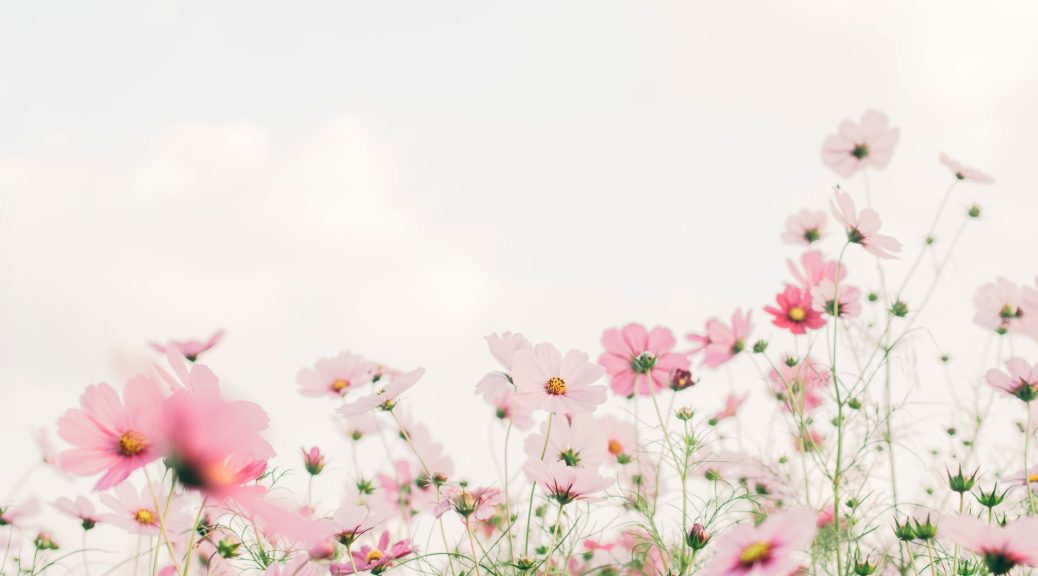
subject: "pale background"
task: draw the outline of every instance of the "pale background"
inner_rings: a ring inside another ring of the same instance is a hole
[[[971,324],[973,290],[1001,273],[1021,283],[1038,275],[1035,168],[1038,151],[1038,10],[1032,2],[743,2],[303,3],[209,2],[5,3],[0,9],[0,382],[2,392],[0,494],[38,457],[29,430],[53,423],[86,386],[155,360],[145,341],[228,330],[226,340],[208,359],[234,394],[263,402],[273,418],[272,437],[287,464],[296,465],[297,446],[321,441],[335,453],[327,404],[297,396],[294,372],[318,358],[349,349],[403,368],[425,366],[429,373],[408,401],[455,455],[462,473],[485,480],[489,473],[488,413],[471,388],[493,366],[481,336],[506,329],[598,355],[601,329],[631,321],[667,325],[680,335],[738,306],[754,307],[758,336],[774,334],[762,311],[787,276],[784,259],[796,252],[777,241],[786,215],[804,206],[823,208],[837,179],[819,160],[820,143],[840,122],[873,107],[886,112],[903,133],[891,167],[871,179],[888,230],[905,241],[911,257],[949,176],[935,159],[941,149],[996,176],[996,187],[960,187],[949,206],[955,216],[973,200],[985,207],[984,223],[969,230],[925,321],[940,344],[918,351],[928,360],[944,349],[965,360],[952,366],[964,386],[977,370],[984,334]],[[708,372],[688,402],[713,411],[728,383]],[[735,384],[768,403],[753,372],[742,371]],[[852,254],[850,266],[871,267],[868,259]],[[859,178],[846,185],[860,195]]]

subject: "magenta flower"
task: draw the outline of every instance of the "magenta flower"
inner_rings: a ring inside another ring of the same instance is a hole
[[[1002,334],[1009,332],[1020,332],[1024,330],[1024,321],[1030,319],[1028,312],[1038,312],[1038,300],[1031,306],[1029,291],[1000,276],[995,282],[983,285],[977,291],[973,299],[976,312],[974,318],[974,322],[982,327],[990,329]]]
[[[156,381],[139,375],[126,383],[123,402],[112,387],[104,383],[88,387],[79,399],[81,408],[68,410],[58,421],[58,436],[75,447],[63,452],[60,456],[61,467],[72,474],[84,476],[105,472],[95,486],[95,490],[102,490],[122,482],[134,471],[161,456],[164,439],[159,424],[159,413],[164,398]]]
[[[160,353],[166,353],[170,345],[175,348],[188,360],[194,362],[202,353],[206,352],[216,346],[222,339],[224,334],[224,330],[218,330],[210,336],[209,340],[203,341],[195,340],[171,341],[166,345],[153,342],[149,344]]]
[[[359,550],[352,550],[353,562],[329,565],[330,573],[336,576],[354,574],[353,565],[355,563],[358,571],[368,571],[377,576],[392,567],[395,561],[408,555],[414,551],[408,539],[397,541],[390,547],[390,532],[383,532],[376,546],[372,547],[367,545],[362,546]]]
[[[1003,527],[992,525],[971,516],[961,515],[944,518],[940,524],[940,535],[951,540],[981,556],[989,571],[996,576],[1004,574],[1019,565],[1038,566],[1038,518],[1023,518]]]
[[[786,219],[785,229],[781,237],[783,242],[790,244],[810,245],[819,240],[824,236],[827,224],[827,218],[825,212],[803,209]]]
[[[808,329],[818,329],[825,325],[825,321],[818,310],[814,309],[810,292],[792,285],[787,285],[784,291],[775,296],[778,307],[768,306],[763,309],[773,317],[772,324],[788,330],[795,335],[805,334]]]
[[[698,345],[693,350],[693,354],[703,351],[705,364],[712,368],[720,366],[727,362],[744,350],[752,329],[751,318],[751,312],[738,309],[732,314],[730,325],[716,319],[712,319],[707,322],[705,334],[688,333],[687,338]]]
[[[835,202],[830,202],[832,212],[836,220],[846,228],[848,241],[860,245],[868,252],[879,258],[896,258],[895,253],[900,252],[901,248],[901,243],[891,236],[878,233],[881,227],[881,221],[879,215],[874,210],[867,208],[858,212],[854,202],[848,194],[837,189],[835,193]]]
[[[1038,364],[1032,365],[1017,356],[1006,361],[1007,372],[997,369],[991,369],[986,374],[986,380],[990,386],[1006,394],[1030,403],[1038,397]]]
[[[670,381],[670,376],[675,369],[688,370],[690,364],[686,355],[673,352],[675,340],[670,330],[658,326],[648,332],[641,324],[631,323],[620,329],[608,329],[603,333],[602,341],[605,351],[599,358],[599,362],[606,370],[610,377],[612,390],[616,393],[629,398],[635,394],[648,395],[652,393],[646,380],[650,380],[656,391],[665,389]]]
[[[956,178],[961,181],[968,181],[980,184],[989,184],[994,183],[994,179],[990,176],[977,169],[966,166],[942,152],[938,155],[940,163],[949,169]]]
[[[889,127],[889,119],[883,114],[874,110],[868,110],[862,117],[860,125],[846,119],[840,123],[837,134],[831,135],[824,141],[821,153],[824,164],[843,178],[848,178],[861,169],[869,167],[882,170],[890,161],[899,138],[899,129]]]
[[[853,286],[842,283],[838,286],[829,280],[823,280],[819,285],[811,289],[812,304],[815,309],[820,310],[831,317],[850,318],[859,316],[861,312],[860,290]]]
[[[606,390],[604,386],[594,384],[602,375],[604,370],[596,364],[589,362],[587,354],[572,349],[563,356],[552,344],[542,343],[530,350],[518,350],[513,357],[512,375],[517,387],[518,401],[520,405],[559,414],[589,413],[606,400]]]
[[[396,406],[399,396],[414,386],[425,373],[424,368],[419,368],[410,372],[383,376],[378,382],[379,386],[375,392],[359,399],[352,403],[345,404],[337,410],[340,415],[348,418],[378,409],[390,412]],[[388,380],[388,384],[383,384],[383,380]]]
[[[563,462],[532,460],[526,463],[524,470],[528,476],[548,492],[549,496],[564,505],[574,501],[590,499],[596,494],[607,488],[613,481],[600,475],[595,469],[570,467]]]
[[[332,358],[323,358],[317,361],[313,368],[304,368],[297,373],[300,395],[311,397],[328,396],[337,398],[344,396],[350,391],[364,388],[373,381],[376,371],[376,364],[350,352],[343,352]]]
[[[68,516],[79,520],[83,529],[88,530],[94,528],[99,521],[99,517],[93,504],[90,500],[83,496],[77,496],[75,500],[63,497],[56,500],[53,505],[57,510]]]
[[[808,508],[799,508],[770,515],[766,521],[759,526],[738,526],[713,539],[714,555],[703,569],[702,576],[788,576],[798,571],[802,565],[800,553],[810,547],[816,531],[816,514]]]

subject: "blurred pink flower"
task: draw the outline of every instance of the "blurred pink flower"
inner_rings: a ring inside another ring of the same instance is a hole
[[[34,496],[15,504],[0,505],[0,527],[10,526],[19,527],[23,526],[24,520],[38,514],[40,510],[40,506],[39,502]]]
[[[191,526],[191,518],[181,499],[175,494],[167,507],[166,500],[169,489],[160,485],[146,484],[139,490],[133,487],[131,483],[124,483],[115,487],[111,493],[100,494],[100,500],[113,512],[100,515],[100,520],[121,528],[132,534],[140,534],[152,536],[160,534],[160,526],[163,521],[167,534],[174,534]],[[162,509],[165,509],[165,515],[160,519]]]
[[[410,554],[414,551],[409,539],[397,541],[390,546],[390,536],[388,531],[383,533],[375,547],[364,545],[358,550],[352,550],[352,562],[329,565],[330,573],[336,576],[354,573],[353,565],[354,563],[359,571],[369,571],[375,574],[380,574],[393,566],[393,562]]]
[[[940,163],[947,167],[958,180],[964,181],[968,181],[980,184],[990,184],[995,182],[993,178],[977,169],[966,166],[942,152],[938,155]]]
[[[816,532],[816,514],[807,507],[772,514],[759,526],[737,526],[713,539],[714,555],[702,569],[703,576],[737,576],[741,575],[764,576],[788,576],[798,571],[803,564],[799,553],[809,548]]]
[[[725,398],[725,407],[710,419],[710,423],[714,425],[726,419],[734,417],[743,403],[745,402],[746,396],[739,396],[735,394],[730,394]]]
[[[319,447],[314,446],[309,449],[303,448],[301,450],[303,455],[304,469],[311,475],[317,475],[322,472],[326,464],[326,459]]]
[[[504,496],[499,488],[485,487],[470,489],[455,485],[450,485],[443,492],[443,498],[434,511],[436,517],[442,516],[447,510],[452,509],[467,520],[471,516],[474,520],[483,521],[489,519],[496,513],[496,507],[504,502]]]
[[[1020,357],[1013,357],[1005,362],[1008,373],[998,369],[990,369],[986,374],[986,380],[990,386],[1006,394],[1020,399],[1026,402],[1030,402],[1038,398],[1038,364],[1032,365]]]
[[[822,403],[823,399],[821,394],[829,385],[831,378],[830,370],[808,357],[791,366],[785,361],[770,371],[768,375],[772,390],[783,402],[786,409],[790,411],[800,413],[812,411]]]
[[[838,287],[833,281],[827,279],[822,281],[819,285],[811,289],[812,299],[812,304],[815,309],[820,310],[831,317],[850,318],[859,316],[861,312],[860,293],[859,289],[853,286],[841,283]],[[837,300],[837,291],[839,292]]]
[[[826,261],[822,253],[815,250],[810,250],[803,253],[800,258],[800,267],[792,259],[787,259],[787,265],[791,273],[801,288],[810,289],[819,285],[826,280],[833,282],[842,281],[846,274],[846,268],[840,265],[836,260]]]
[[[784,291],[776,295],[776,303],[779,307],[767,306],[763,309],[773,316],[772,324],[788,330],[795,335],[805,334],[808,329],[817,329],[823,327],[826,322],[819,311],[813,308],[810,292],[792,285],[787,285]]]
[[[507,374],[500,372],[491,372],[484,376],[477,385],[476,393],[481,395],[494,409],[495,414],[498,419],[511,421],[516,427],[523,430],[529,429],[533,423],[533,410],[528,406],[520,405],[517,401],[517,396],[514,385]]]
[[[574,501],[590,499],[596,494],[607,488],[613,481],[600,475],[595,469],[585,468],[576,468],[557,461],[551,461],[529,460],[523,468],[527,475],[548,492],[553,499],[564,505]]]
[[[400,395],[412,388],[424,374],[424,368],[419,368],[410,372],[385,376],[378,381],[376,391],[351,403],[345,404],[338,409],[338,414],[347,418],[378,409],[390,411],[394,408]],[[389,380],[388,384],[384,384],[385,379]]]
[[[870,167],[878,170],[885,168],[890,161],[899,138],[899,129],[889,127],[889,119],[883,114],[874,110],[868,110],[863,115],[859,125],[849,120],[842,121],[838,128],[838,133],[830,136],[823,143],[821,154],[824,163],[841,177],[848,178],[861,169]]]
[[[334,532],[334,536],[341,544],[350,545],[359,537],[386,522],[392,515],[388,508],[380,509],[346,503],[339,508],[332,515],[331,522]]]
[[[860,245],[868,252],[879,258],[896,258],[895,253],[901,252],[901,243],[893,237],[878,233],[881,227],[881,221],[879,215],[872,209],[866,208],[858,212],[853,200],[848,194],[837,189],[835,193],[835,201],[830,202],[832,212],[836,220],[846,228],[848,241]]]
[[[513,358],[516,351],[521,350],[527,350],[533,347],[531,344],[521,333],[506,332],[499,334],[492,334],[485,337],[491,354],[505,370],[510,370],[512,366]]]
[[[300,555],[285,563],[276,563],[272,564],[263,572],[263,576],[318,576],[317,568],[315,564],[311,563],[309,558],[305,555]]]
[[[327,396],[336,398],[344,396],[350,391],[364,388],[371,383],[375,375],[376,365],[372,362],[349,352],[343,352],[331,358],[323,358],[317,361],[313,368],[303,368],[297,373],[300,395],[311,397]]]
[[[825,233],[827,224],[827,218],[825,212],[803,209],[786,219],[785,230],[782,234],[782,241],[788,244],[795,244],[810,245],[822,238]]]
[[[99,521],[99,517],[93,504],[90,500],[85,497],[80,495],[74,500],[63,497],[57,499],[53,504],[57,510],[68,516],[79,520],[83,529],[88,530],[92,529]]]
[[[948,539],[980,555],[989,571],[996,576],[1003,575],[1019,565],[1038,566],[1038,518],[1022,518],[1004,526],[995,526],[971,516],[960,515],[943,518],[939,525],[939,535]]]
[[[636,442],[637,436],[637,431],[633,422],[622,420],[614,416],[603,416],[596,421],[601,432],[597,437],[599,442],[605,441],[608,463],[626,464],[632,461],[638,450]]]
[[[517,388],[519,405],[559,414],[589,413],[606,400],[606,390],[604,386],[594,384],[602,375],[604,371],[599,365],[590,362],[587,354],[572,349],[563,356],[552,344],[542,343],[530,350],[519,350],[514,354],[512,373]]]
[[[976,324],[1003,334],[1007,332],[1021,332],[1023,328],[1023,322],[1030,316],[1029,312],[1038,313],[1038,307],[1032,309],[1028,304],[1029,297],[1026,290],[1005,278],[999,277],[995,282],[983,285],[976,291],[973,301],[976,311],[974,318]]]
[[[154,342],[150,343],[151,347],[160,353],[166,353],[169,346],[175,347],[187,360],[194,362],[202,353],[206,352],[216,346],[222,339],[224,335],[224,330],[218,330],[210,336],[209,340],[203,341],[194,340],[172,341],[165,345]]]
[[[542,423],[540,432],[529,435],[524,442],[525,454],[532,460],[541,460],[550,461],[562,462],[569,466],[594,469],[606,459],[607,446],[602,440],[602,431],[590,415],[584,414],[576,414],[568,418],[556,418],[551,424],[546,444],[545,435],[549,430],[548,422]]]
[[[656,327],[649,331],[641,324],[631,323],[620,329],[608,329],[603,333],[602,341],[605,351],[599,358],[599,362],[606,370],[610,377],[612,390],[619,395],[630,397],[636,393],[649,396],[652,392],[645,380],[650,379],[656,391],[665,389],[669,383],[671,373],[676,369],[688,369],[690,364],[687,355],[673,352],[676,340],[670,330],[662,327]]]
[[[704,352],[704,363],[709,367],[717,367],[722,365],[744,350],[752,328],[750,311],[744,312],[738,309],[731,316],[731,326],[718,319],[712,319],[707,322],[705,334],[688,333],[687,338],[698,345],[692,353]]]

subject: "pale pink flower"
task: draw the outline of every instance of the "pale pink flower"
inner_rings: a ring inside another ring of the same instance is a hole
[[[89,386],[79,399],[81,408],[68,410],[58,421],[58,436],[75,447],[63,452],[60,456],[61,467],[72,474],[86,476],[105,472],[94,487],[99,491],[122,482],[134,471],[161,456],[164,439],[161,431],[159,414],[163,401],[162,393],[157,383],[150,378],[138,376],[125,383],[123,402],[112,387],[105,383]]]
[[[641,459],[619,469],[617,473],[617,478],[622,494],[628,498],[642,497],[650,500],[654,500],[665,491],[666,487],[658,469],[647,459]]]
[[[75,500],[63,497],[57,499],[53,504],[56,509],[68,516],[79,520],[83,529],[88,530],[92,529],[99,521],[99,517],[93,504],[90,500],[83,496],[77,496]]]
[[[717,367],[722,365],[744,350],[752,329],[751,318],[751,312],[738,309],[732,314],[730,325],[716,319],[712,319],[707,322],[705,334],[688,333],[687,338],[698,345],[694,348],[692,354],[704,351],[704,363],[709,367]]]
[[[1026,471],[1021,471],[1004,478],[1004,481],[1008,484],[1015,486],[1025,486],[1030,483],[1032,491],[1038,489],[1038,466],[1032,466]],[[1032,404],[1032,410],[1035,404]]]
[[[1038,307],[1033,308],[1028,305],[1028,295],[1021,287],[1005,278],[999,277],[995,282],[983,285],[976,291],[973,301],[976,311],[974,318],[974,322],[982,327],[990,329],[1002,334],[1009,332],[1021,332],[1023,328],[1023,321],[1028,318],[1030,312],[1038,312]]]
[[[390,545],[390,537],[389,532],[383,532],[378,542],[374,547],[365,545],[358,550],[352,550],[353,561],[339,564],[333,564],[329,566],[330,572],[335,576],[354,574],[353,564],[360,571],[369,571],[375,574],[380,574],[391,567],[395,561],[412,553],[414,550],[409,539],[401,540]]]
[[[788,362],[783,362],[769,372],[769,378],[772,390],[783,402],[786,409],[792,411],[800,413],[812,411],[823,402],[822,394],[829,385],[831,378],[830,370],[808,357],[800,360],[791,367]]]
[[[690,365],[687,355],[673,352],[676,341],[670,330],[662,327],[656,327],[649,331],[643,325],[632,323],[620,329],[608,329],[603,333],[602,341],[605,351],[599,358],[599,362],[610,376],[612,391],[628,398],[636,393],[647,396],[653,393],[646,380],[650,380],[656,391],[665,389],[669,385],[671,375],[675,369],[688,370]]]
[[[997,390],[1026,402],[1030,402],[1038,398],[1038,364],[1033,365],[1021,358],[1015,357],[1010,359],[1005,363],[1008,373],[998,369],[990,369],[986,374],[986,379],[989,385]]]
[[[598,419],[598,423],[601,433],[598,437],[599,442],[605,441],[606,451],[608,455],[607,462],[624,465],[631,462],[638,451],[638,447],[636,443],[637,435],[636,427],[633,422],[622,420],[614,416],[604,416]]]
[[[813,249],[802,253],[799,266],[792,259],[787,259],[787,266],[797,282],[803,289],[810,289],[818,286],[825,281],[835,282],[838,280],[842,281],[846,274],[846,269],[835,260],[826,261],[822,253]]]
[[[562,462],[569,466],[593,469],[606,460],[607,446],[602,441],[601,430],[591,416],[586,414],[577,414],[567,418],[556,418],[551,424],[546,444],[545,435],[549,430],[548,422],[542,423],[540,432],[530,435],[525,439],[524,448],[527,455],[531,460],[544,460]]]
[[[401,410],[396,414],[400,425],[399,432],[402,439],[406,438],[411,442],[409,447],[420,457],[420,461],[429,468],[429,473],[444,479],[449,477],[453,472],[453,460],[447,454],[443,445],[435,441],[430,430],[423,424],[414,419],[408,411]]]
[[[41,427],[33,432],[33,437],[41,456],[43,463],[57,471],[61,474],[66,476],[70,476],[67,472],[60,467],[60,454],[53,441],[48,429]]]
[[[835,193],[835,201],[830,202],[832,212],[836,220],[846,228],[848,242],[859,244],[868,252],[879,258],[896,258],[895,253],[902,251],[900,242],[891,236],[880,234],[881,222],[878,213],[868,207],[858,212],[854,202],[848,194],[837,189]]]
[[[208,340],[203,341],[195,340],[171,341],[165,345],[154,342],[150,343],[151,347],[160,353],[166,353],[170,346],[174,347],[188,360],[194,362],[202,354],[208,351],[217,345],[222,339],[224,334],[224,330],[218,330],[212,334]]]
[[[327,396],[336,398],[344,396],[351,391],[365,388],[373,381],[376,371],[376,365],[372,362],[349,352],[342,352],[331,358],[323,358],[317,361],[313,368],[303,368],[297,373],[300,395],[311,397]]]
[[[939,526],[939,534],[981,556],[989,571],[996,576],[1004,574],[1019,565],[1038,566],[1038,518],[1022,518],[1005,526],[996,526],[967,515],[943,518]]]
[[[968,181],[980,184],[989,184],[994,183],[994,179],[988,175],[977,169],[965,165],[942,152],[939,155],[939,161],[952,172],[956,179],[963,181]]]
[[[516,351],[521,350],[527,350],[532,348],[531,344],[521,333],[506,332],[499,334],[492,334],[485,337],[491,354],[505,370],[510,370],[512,366],[513,358]]]
[[[105,522],[122,528],[132,534],[140,534],[152,536],[160,534],[160,522],[164,521],[167,533],[174,534],[191,526],[192,519],[179,497],[174,495],[167,508],[165,501],[170,489],[156,484],[146,484],[140,489],[134,488],[131,483],[122,483],[115,487],[111,493],[101,493],[100,500],[113,512],[100,515],[100,519]],[[164,509],[165,516],[161,517]]]
[[[452,509],[466,520],[471,516],[474,520],[483,521],[489,519],[496,513],[496,507],[504,502],[504,496],[500,489],[489,487],[485,487],[470,489],[452,484],[442,491],[443,498],[433,513],[437,517],[441,517],[445,511]]]
[[[391,375],[378,380],[376,391],[351,403],[345,404],[338,409],[339,414],[347,418],[377,409],[390,411],[396,406],[399,396],[414,386],[424,374],[424,368],[419,368],[410,372]],[[388,379],[388,383],[383,382]]]
[[[734,417],[737,413],[739,409],[745,401],[747,397],[746,395],[740,396],[733,394],[728,394],[725,400],[725,404],[724,408],[712,417],[709,422],[714,425],[724,420]]]
[[[782,235],[783,242],[790,244],[796,244],[809,245],[821,239],[825,233],[827,224],[827,218],[825,212],[803,209],[786,219],[786,228]]]
[[[759,526],[742,525],[730,529],[712,540],[714,555],[702,570],[703,576],[788,576],[798,571],[804,565],[801,553],[810,547],[816,531],[816,514],[807,507],[772,514]]]
[[[377,432],[380,427],[378,420],[373,412],[365,412],[344,419],[343,432],[352,440],[357,441],[370,434]]]
[[[394,463],[392,475],[381,473],[375,476],[385,503],[396,508],[405,518],[409,518],[419,511],[432,511],[439,503],[435,486],[425,475],[424,469],[418,464],[413,464],[407,460],[399,460]]]
[[[551,344],[543,343],[530,350],[518,350],[513,357],[512,375],[517,387],[519,404],[544,411],[561,414],[589,413],[606,400],[606,390],[604,386],[594,384],[602,375],[604,371],[601,367],[589,361],[587,354],[572,349],[564,356]]]
[[[0,527],[10,526],[19,527],[24,526],[24,520],[38,514],[40,510],[40,505],[38,500],[34,496],[15,504],[0,505]]]
[[[491,372],[484,376],[477,385],[476,392],[495,408],[495,415],[498,419],[511,421],[516,427],[522,430],[529,429],[533,423],[533,410],[528,406],[520,405],[517,401],[517,396],[515,387],[508,375],[501,372]]]
[[[860,169],[871,167],[878,170],[885,168],[890,161],[899,138],[899,130],[889,126],[889,121],[885,115],[875,110],[868,110],[862,117],[860,125],[846,119],[840,123],[837,134],[829,136],[823,144],[821,153],[824,164],[842,177],[847,179]]]
[[[309,558],[305,555],[300,555],[285,563],[276,563],[272,564],[264,571],[263,576],[317,576],[318,573],[316,564],[311,563]]]
[[[842,283],[838,286],[830,280],[824,280],[811,290],[813,307],[824,312],[831,317],[852,318],[859,316],[861,312],[861,294],[859,289],[853,286]]]
[[[788,330],[795,335],[805,334],[808,329],[818,329],[825,326],[826,322],[822,317],[821,313],[813,307],[810,291],[791,285],[787,285],[784,291],[776,296],[776,306],[767,306],[763,309],[773,317],[772,324]]]
[[[555,500],[564,505],[574,501],[592,499],[595,495],[611,485],[612,481],[602,476],[595,469],[572,467],[557,461],[549,461],[531,460],[526,463],[524,467],[526,474],[544,489]]]
[[[331,522],[334,532],[334,536],[341,544],[350,545],[359,537],[387,521],[392,515],[389,509],[374,509],[367,506],[350,504],[346,503],[339,508],[332,515]]]

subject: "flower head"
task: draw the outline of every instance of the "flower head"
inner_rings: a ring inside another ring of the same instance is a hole
[[[874,110],[867,110],[862,117],[861,122],[857,124],[849,120],[842,121],[838,128],[838,133],[830,136],[824,141],[821,153],[823,161],[826,165],[840,176],[846,178],[851,176],[859,170],[865,168],[883,169],[890,161],[899,138],[899,129],[889,127],[889,119],[883,114]]]
[[[976,291],[973,301],[976,311],[974,318],[974,322],[981,326],[995,331],[1001,334],[1024,331],[1024,322],[1030,319],[1028,312],[1033,311],[1038,312],[1038,301],[1030,305],[1029,291],[1004,278],[999,277],[995,282],[983,285]]]
[[[994,179],[980,170],[966,166],[957,160],[954,159],[942,152],[939,155],[939,162],[949,169],[957,180],[973,182],[979,184],[989,184],[994,183]]]
[[[607,445],[603,442],[600,428],[589,414],[576,414],[568,418],[556,418],[549,427],[547,422],[542,424],[540,433],[532,434],[527,437],[524,444],[526,454],[532,460],[541,459],[542,455],[544,460],[562,462],[568,466],[587,468],[595,468],[606,459]],[[548,435],[547,441],[544,434]]]
[[[1013,357],[1006,362],[1007,372],[997,369],[990,369],[986,375],[987,382],[995,389],[1026,402],[1031,402],[1038,398],[1038,364],[1031,365],[1020,357]]]
[[[552,344],[542,343],[530,350],[520,350],[515,353],[512,370],[512,375],[516,385],[519,404],[553,413],[566,414],[589,413],[606,400],[606,390],[604,386],[594,384],[602,375],[604,371],[599,365],[590,362],[586,354],[572,349],[563,356]]]
[[[373,382],[376,374],[376,364],[350,352],[343,352],[331,358],[323,358],[317,361],[313,367],[301,369],[297,375],[300,394],[310,397],[328,396],[337,398],[347,395],[350,391],[363,389]]]
[[[470,517],[479,521],[489,520],[496,512],[496,507],[504,502],[504,495],[500,489],[489,487],[470,489],[455,485],[451,485],[444,492],[444,496],[434,512],[438,518],[447,510],[452,509],[466,520]]]
[[[174,348],[188,360],[194,362],[202,354],[208,351],[217,345],[222,339],[224,334],[224,330],[218,330],[212,334],[208,340],[203,341],[195,340],[171,341],[166,345],[153,342],[149,344],[159,353],[166,353],[169,347]]]
[[[809,245],[820,240],[826,232],[827,218],[825,212],[803,209],[786,220],[785,230],[782,235],[783,243]]]
[[[93,504],[90,500],[83,496],[78,496],[75,500],[63,497],[56,500],[53,505],[58,510],[64,514],[80,521],[83,530],[89,530],[95,527],[99,521],[99,517]]]
[[[765,311],[773,316],[772,324],[788,330],[794,335],[805,334],[808,329],[818,329],[825,325],[826,321],[822,317],[820,312],[814,308],[810,291],[791,285],[787,285],[784,291],[775,296],[777,307],[771,306],[765,307]]]
[[[354,573],[354,564],[358,571],[368,571],[377,576],[392,567],[395,561],[412,553],[414,550],[409,539],[401,540],[390,545],[390,536],[388,530],[381,535],[375,546],[364,545],[358,550],[352,550],[353,561],[341,564],[333,564],[329,566],[331,574],[338,576]]]
[[[835,201],[830,202],[832,212],[837,221],[845,227],[849,242],[861,245],[865,250],[879,258],[896,258],[895,254],[901,251],[901,243],[891,236],[880,234],[881,222],[879,215],[874,210],[867,208],[858,212],[854,202],[848,194],[837,189],[835,193]]]
[[[861,305],[860,301],[861,295],[860,290],[854,286],[842,284],[838,286],[830,280],[823,280],[819,285],[811,289],[812,303],[814,308],[822,311],[831,317],[852,318],[859,316],[861,312]]]
[[[788,362],[780,364],[768,374],[772,390],[783,403],[786,409],[792,412],[799,413],[809,412],[820,406],[823,400],[821,394],[829,385],[831,376],[829,370],[809,357],[792,364]]]
[[[191,522],[190,514],[179,497],[174,496],[169,505],[165,507],[165,498],[169,491],[167,487],[155,484],[146,484],[139,489],[135,488],[129,483],[124,483],[115,487],[111,493],[102,493],[99,498],[112,512],[99,516],[104,522],[120,527],[132,534],[155,535],[160,534],[160,526],[164,525],[168,533],[175,533],[190,526]]]
[[[773,514],[759,526],[737,526],[713,539],[715,554],[703,569],[704,576],[739,576],[743,575],[766,576],[788,576],[799,570],[803,563],[799,553],[810,546],[816,530],[816,514],[806,507]]]
[[[340,415],[348,418],[377,409],[391,412],[397,403],[399,396],[414,386],[424,374],[424,368],[419,368],[410,372],[390,375],[379,379],[377,391],[359,399],[352,403],[345,404],[337,410]],[[387,384],[382,384],[385,379],[389,379]]]
[[[943,519],[940,525],[941,535],[981,556],[988,570],[996,576],[1002,576],[1017,565],[1038,566],[1038,518],[1023,518],[1005,526],[994,526],[971,516],[961,515]]]
[[[318,447],[314,446],[308,450],[304,448],[302,450],[305,471],[312,476],[316,476],[322,472],[326,463],[324,455]]]
[[[751,318],[751,311],[744,312],[738,309],[732,314],[730,326],[719,319],[712,319],[707,322],[705,334],[689,333],[686,338],[699,345],[692,352],[696,353],[702,351],[704,355],[704,363],[709,367],[717,367],[723,365],[744,350],[752,329]]]
[[[523,467],[526,474],[548,492],[549,496],[563,505],[579,500],[591,499],[596,494],[612,484],[611,480],[602,476],[594,469],[571,467],[562,462],[552,461],[531,460]]]
[[[625,326],[621,329],[608,329],[603,333],[602,341],[605,351],[599,358],[599,362],[609,374],[613,391],[620,395],[629,397],[635,394],[648,395],[654,392],[649,388],[649,381],[657,392],[667,387],[672,372],[676,369],[689,369],[689,361],[686,355],[673,352],[675,340],[670,330],[658,326],[649,331],[640,324],[633,323]]]

